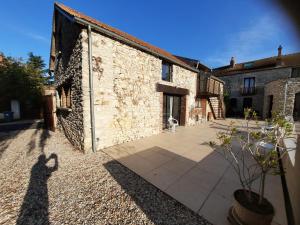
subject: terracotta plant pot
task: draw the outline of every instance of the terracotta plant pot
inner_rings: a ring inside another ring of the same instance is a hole
[[[264,198],[262,204],[258,204],[259,199],[259,195],[257,193],[251,192],[252,202],[249,201],[244,190],[236,190],[234,193],[234,202],[232,207],[230,208],[228,218],[229,222],[233,225],[270,225],[274,216],[274,209],[272,205],[268,200]]]

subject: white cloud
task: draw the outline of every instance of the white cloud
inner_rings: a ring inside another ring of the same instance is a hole
[[[45,37],[38,34],[33,33],[29,32],[22,32],[23,34],[33,39],[47,43],[49,43],[49,39],[48,39]]]
[[[36,33],[37,32],[33,32],[28,29],[24,29],[24,27],[17,27],[11,24],[7,24],[3,23],[0,22],[1,28],[2,26],[6,29],[8,29],[18,34],[29,37],[30,38],[44,43],[49,44],[50,42],[50,38],[47,38],[41,35]]]
[[[236,58],[237,62],[241,62],[260,58],[265,57],[273,56],[276,52],[277,45],[279,45],[279,36],[280,32],[279,28],[271,17],[266,16],[256,20],[251,24],[247,27],[237,32],[230,35],[225,38],[225,45],[223,49],[218,49],[217,53],[212,55],[211,57],[208,57],[207,62],[217,66],[228,65],[230,59],[233,55]],[[276,46],[272,46],[275,42]]]

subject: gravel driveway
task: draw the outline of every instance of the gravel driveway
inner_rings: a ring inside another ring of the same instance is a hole
[[[40,224],[132,224],[136,225],[149,224],[210,224],[206,220],[194,213],[141,178],[102,152],[98,152],[94,154],[83,154],[73,149],[65,138],[59,132],[54,133],[41,129],[29,129],[7,133],[0,133],[0,224]]]

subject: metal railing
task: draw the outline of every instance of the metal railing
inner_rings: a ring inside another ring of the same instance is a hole
[[[198,81],[198,94],[201,95],[215,95],[215,96],[223,94],[223,83],[213,77],[209,76],[211,77],[200,76],[200,78]]]
[[[254,87],[241,87],[240,90],[240,94],[243,95],[252,95],[256,94],[256,88]]]

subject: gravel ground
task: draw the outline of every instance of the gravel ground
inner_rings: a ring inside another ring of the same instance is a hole
[[[39,129],[28,129],[24,131],[16,131],[8,133],[0,133],[0,224],[27,224],[132,224],[136,225],[149,224],[167,224],[171,225],[184,224],[210,224],[210,223],[156,188],[108,156],[101,152],[93,154],[83,154],[74,150],[65,138],[58,132],[54,133]]]

